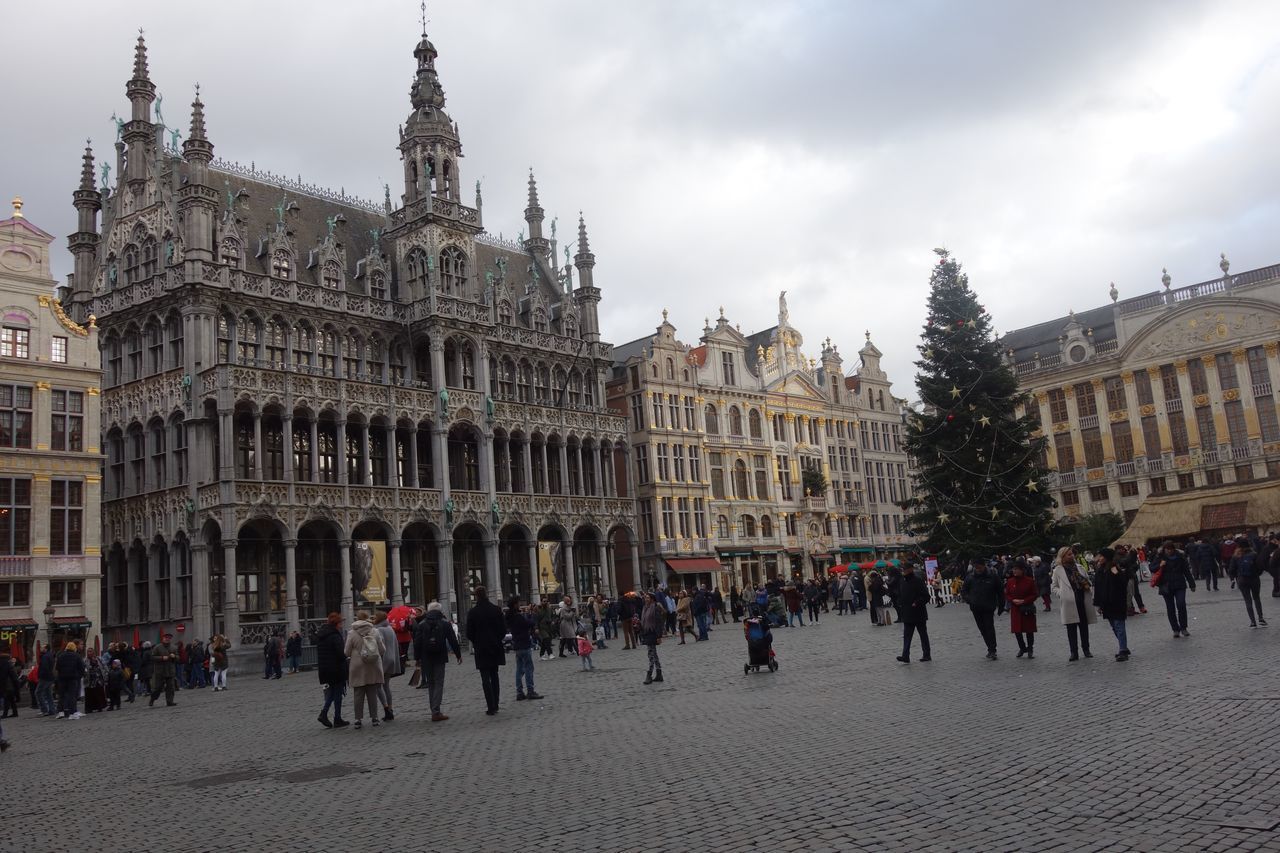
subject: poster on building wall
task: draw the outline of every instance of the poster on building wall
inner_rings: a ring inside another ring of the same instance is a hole
[[[386,543],[381,541],[357,541],[354,545],[354,552],[352,564],[352,579],[354,588],[365,602],[375,604],[389,603],[386,587],[387,580]]]
[[[559,585],[556,574],[556,566],[559,560],[561,544],[559,541],[538,541],[537,546],[538,582],[540,593],[546,595],[554,592]]]

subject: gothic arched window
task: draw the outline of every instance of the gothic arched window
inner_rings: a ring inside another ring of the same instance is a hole
[[[342,284],[342,273],[339,265],[335,260],[330,260],[323,265],[322,270],[321,283],[326,288],[335,290],[340,288]]]
[[[514,315],[511,303],[504,300],[499,303],[498,310],[498,323],[506,325],[512,325],[514,321]]]
[[[732,406],[729,411],[729,430],[731,435],[738,436],[743,435],[743,427],[741,413],[737,406]]]
[[[370,275],[369,295],[375,299],[383,300],[387,298],[386,277],[385,273],[379,270],[374,272]]]
[[[718,422],[718,412],[713,404],[708,403],[704,409],[705,431],[708,434],[717,435],[721,434]]]
[[[138,245],[130,244],[125,247],[123,251],[123,260],[124,284],[130,284],[135,283],[141,279],[140,251]]]
[[[147,279],[156,273],[158,266],[157,244],[154,238],[149,237],[143,242],[142,249],[142,276]]]
[[[231,354],[232,330],[233,324],[228,314],[220,312],[218,320],[218,346],[217,357],[219,363],[229,363]]]
[[[460,295],[463,291],[466,272],[466,258],[462,251],[455,246],[447,246],[442,251],[439,259],[440,263],[441,285],[442,292],[448,295]]]
[[[233,269],[240,269],[241,265],[241,247],[239,241],[233,238],[227,237],[222,240],[220,244],[220,259],[222,263]]]
[[[292,260],[288,252],[281,249],[274,252],[271,259],[271,276],[286,280],[290,280],[292,276]]]
[[[762,438],[762,421],[760,413],[757,409],[752,408],[749,412],[748,421],[749,435],[753,438]]]
[[[408,253],[406,260],[406,280],[408,287],[410,299],[419,299],[425,294],[428,280],[428,255],[420,248],[415,248]]]

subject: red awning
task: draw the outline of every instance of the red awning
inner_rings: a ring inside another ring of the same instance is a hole
[[[36,623],[28,618],[17,618],[15,619],[0,619],[0,628],[33,630],[37,628]]]
[[[692,557],[690,558],[667,558],[666,563],[671,570],[680,573],[695,573],[718,572],[722,571],[723,567],[717,559],[706,557]]]

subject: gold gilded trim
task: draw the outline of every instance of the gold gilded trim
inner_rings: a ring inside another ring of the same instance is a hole
[[[76,324],[64,311],[60,302],[46,295],[39,295],[38,300],[40,307],[50,308],[58,322],[67,330],[81,337],[87,337],[89,333],[88,328]]]

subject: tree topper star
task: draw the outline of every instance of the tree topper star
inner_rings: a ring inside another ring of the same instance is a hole
[[[944,524],[948,522],[950,517],[946,512],[939,514],[938,518],[939,522]]]
[[[992,507],[990,511],[992,520],[997,519],[1000,513],[999,508]]]

